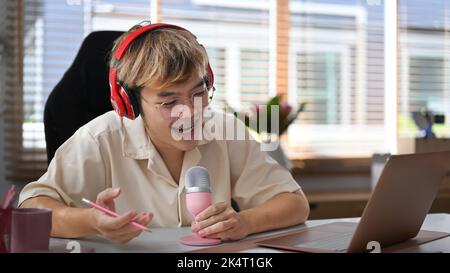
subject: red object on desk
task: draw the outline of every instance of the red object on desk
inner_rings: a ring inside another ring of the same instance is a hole
[[[7,209],[8,208],[13,207],[13,205],[15,201],[17,196],[17,192],[15,191],[15,187],[13,184],[6,194],[2,202],[1,208],[3,209]]]
[[[11,232],[11,217],[14,203],[16,199],[17,195],[14,184],[7,192],[5,196],[2,201],[0,209],[0,253],[10,252]]]
[[[10,252],[11,231],[11,222],[12,208],[8,208],[6,209],[0,208],[0,253]]]

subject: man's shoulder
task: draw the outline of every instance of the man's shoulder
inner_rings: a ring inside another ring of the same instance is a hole
[[[79,129],[86,131],[94,137],[107,133],[112,133],[117,132],[120,130],[122,122],[120,117],[113,111],[109,111],[97,117],[86,124]]]

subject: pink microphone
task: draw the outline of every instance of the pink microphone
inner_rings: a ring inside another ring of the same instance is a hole
[[[211,187],[209,174],[207,168],[196,166],[189,169],[186,173],[185,177],[186,199],[186,205],[188,210],[194,217],[207,208],[211,205]],[[204,246],[220,244],[221,242],[219,239],[203,238],[198,235],[199,234],[194,233],[193,235],[184,236],[180,238],[180,242],[187,245],[196,246]]]

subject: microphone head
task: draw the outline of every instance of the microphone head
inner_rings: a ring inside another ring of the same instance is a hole
[[[210,179],[208,171],[206,168],[199,166],[194,166],[196,167],[191,167],[186,173],[185,177],[185,181],[186,193],[199,192],[211,192]]]

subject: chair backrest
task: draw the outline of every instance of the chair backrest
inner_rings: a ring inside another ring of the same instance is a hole
[[[59,82],[51,92],[46,102],[44,114],[45,137],[47,148],[47,156],[48,162],[50,162],[59,146],[72,136],[76,130],[93,119],[113,109],[109,100],[110,94],[110,90],[108,82],[108,66],[109,53],[116,38],[120,36],[123,32],[115,31],[100,31],[89,34],[84,40],[74,61]]]

